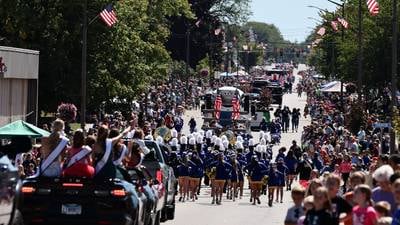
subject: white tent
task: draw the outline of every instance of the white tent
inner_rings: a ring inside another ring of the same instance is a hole
[[[328,85],[320,89],[321,92],[340,92],[341,90],[341,82],[337,81],[333,82],[335,83],[332,82]],[[343,91],[346,91],[346,84],[343,84]]]
[[[234,75],[232,74],[227,72],[223,72],[218,75],[221,77],[231,77]]]

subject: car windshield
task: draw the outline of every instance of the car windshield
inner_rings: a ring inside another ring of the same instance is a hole
[[[150,151],[149,153],[145,155],[144,160],[145,161],[149,162],[152,161],[157,161],[161,163],[164,163],[164,159],[162,155],[161,154],[161,150],[157,144],[153,141],[145,141],[146,148],[147,147]]]

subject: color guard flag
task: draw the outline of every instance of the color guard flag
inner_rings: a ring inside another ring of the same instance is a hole
[[[220,117],[222,105],[222,99],[220,95],[218,95],[215,101],[214,106],[215,115],[216,119],[219,119]]]
[[[232,99],[232,120],[238,120],[240,117],[240,102],[237,96],[234,96]]]
[[[321,27],[317,32],[318,35],[323,36],[325,35],[326,31],[327,30],[323,27]]]
[[[378,4],[377,0],[367,0],[367,4],[368,8],[369,11],[372,16],[375,16],[379,14],[379,2]]]
[[[338,22],[346,29],[348,29],[349,25],[349,23],[343,18],[338,18]]]
[[[113,8],[112,4],[110,4],[106,6],[104,10],[100,12],[100,16],[102,20],[106,23],[107,26],[112,27],[117,21],[117,19],[116,14]]]
[[[336,31],[338,31],[338,22],[336,21],[331,21],[331,25],[333,30]]]

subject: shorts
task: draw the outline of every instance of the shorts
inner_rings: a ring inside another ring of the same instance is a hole
[[[189,182],[200,182],[200,178],[189,177]]]
[[[223,186],[225,184],[226,180],[216,180],[218,179],[214,180],[214,184],[217,186]]]
[[[250,188],[254,190],[261,190],[263,185],[263,182],[261,181],[251,181],[250,184]]]

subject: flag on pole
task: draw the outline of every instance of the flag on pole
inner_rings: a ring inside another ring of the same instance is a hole
[[[336,21],[331,21],[331,26],[334,31],[338,31],[338,22]]]
[[[219,119],[220,117],[222,105],[222,99],[220,95],[218,95],[215,101],[214,106],[215,115],[216,119]]]
[[[240,117],[240,102],[237,96],[234,96],[232,99],[232,120],[238,120]]]
[[[113,8],[112,4],[108,4],[103,11],[100,12],[100,16],[102,20],[106,23],[107,26],[112,27],[117,21],[116,13],[115,12]]]
[[[221,33],[222,29],[220,28],[218,28],[214,30],[214,34],[217,36]]]
[[[367,4],[368,8],[369,11],[372,16],[375,16],[379,14],[379,2],[378,4],[377,0],[367,0]]]
[[[323,36],[325,35],[326,31],[325,27],[321,27],[317,32],[318,35]]]
[[[343,18],[339,18],[337,19],[340,24],[346,29],[348,29],[349,25],[349,23]]]

